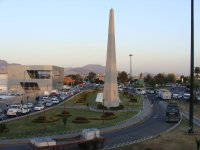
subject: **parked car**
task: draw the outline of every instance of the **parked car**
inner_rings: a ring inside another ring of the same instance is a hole
[[[29,102],[23,105],[24,108],[27,108],[28,105],[28,108],[32,108],[33,107],[33,103]]]
[[[47,100],[49,101],[46,101],[45,106],[49,107],[53,105],[53,102],[51,100]]]
[[[4,120],[6,117],[7,116],[3,113],[0,113],[0,120]]]
[[[57,99],[53,99],[51,100],[53,104],[58,104],[60,101]]]
[[[38,111],[44,109],[44,105],[42,104],[37,104],[34,108],[34,110]]]
[[[6,114],[8,115],[6,116],[16,116],[22,114],[22,115],[30,112],[31,110],[29,108],[25,108],[21,105],[15,104],[13,105],[11,105],[9,109],[8,109]]]
[[[196,96],[198,102],[199,100],[200,102],[200,96]]]
[[[183,99],[185,100],[189,100],[190,96],[190,94],[189,93],[185,93],[184,95],[183,93]]]

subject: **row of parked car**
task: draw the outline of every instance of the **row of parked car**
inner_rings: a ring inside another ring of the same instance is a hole
[[[59,103],[68,98],[81,91],[79,88],[75,88],[67,91],[61,91],[58,93],[52,93],[48,96],[40,96],[36,97],[36,102],[34,103],[29,102],[27,103],[21,104],[23,103],[17,104],[12,104],[10,105],[4,110],[0,108],[0,119],[2,120],[7,118],[14,117],[27,114],[35,111],[39,111],[45,109],[46,107],[50,107]],[[4,112],[5,110],[5,114]]]

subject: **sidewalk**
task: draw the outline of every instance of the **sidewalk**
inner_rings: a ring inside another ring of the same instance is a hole
[[[147,118],[149,117],[152,112],[153,107],[151,105],[149,101],[145,95],[143,98],[143,109],[135,116],[129,119],[116,124],[116,125],[113,126],[100,129],[100,132],[103,133],[109,132],[114,130],[118,130],[124,128],[134,125],[142,121]],[[2,146],[11,145],[20,144],[24,144],[28,142],[30,138],[24,138],[22,139],[18,139],[4,140],[0,140],[0,147]],[[56,135],[50,137],[54,139],[67,138],[71,138],[77,136],[81,134],[81,130],[78,131],[69,133],[60,135]]]
[[[197,125],[199,128],[200,126],[200,119],[196,117],[193,117],[193,123]],[[187,112],[182,112],[182,114],[185,118],[189,119],[189,113]]]

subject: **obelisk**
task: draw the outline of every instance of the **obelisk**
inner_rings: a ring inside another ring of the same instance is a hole
[[[107,51],[106,68],[105,72],[104,87],[103,96],[104,102],[103,102],[105,107],[106,106],[107,108],[120,106],[119,105],[120,99],[119,100],[118,90],[117,73],[116,64],[116,60],[115,43],[115,39],[114,22],[114,10],[112,9],[110,10],[109,23],[108,36]]]

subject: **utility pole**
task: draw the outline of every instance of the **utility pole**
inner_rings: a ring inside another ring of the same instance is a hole
[[[193,133],[193,108],[194,92],[194,0],[191,0],[191,55],[190,70],[190,78],[191,76],[190,85],[190,99],[189,114],[189,126],[188,133]]]

